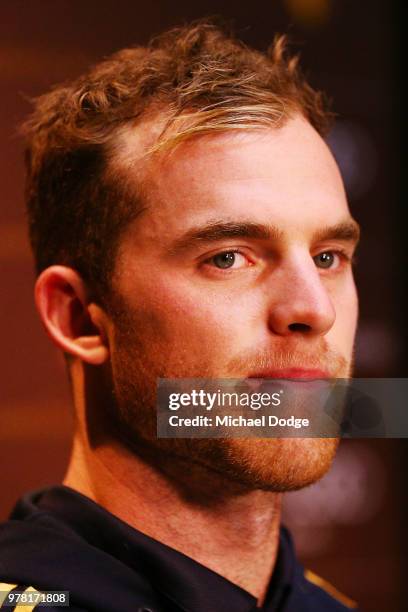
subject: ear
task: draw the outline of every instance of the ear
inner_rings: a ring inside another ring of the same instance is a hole
[[[107,361],[109,354],[107,327],[108,319],[102,308],[95,304],[88,302],[86,284],[76,271],[68,267],[55,265],[44,270],[38,278],[35,287],[35,302],[42,321],[49,335],[55,344],[65,352],[87,363],[94,365],[99,365]]]

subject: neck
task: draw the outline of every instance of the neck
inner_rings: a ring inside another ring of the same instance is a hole
[[[64,484],[87,496],[125,522],[149,536],[185,554],[251,593],[262,604],[275,563],[278,545],[281,495],[273,492],[245,489],[207,468],[171,457],[171,475],[160,469],[160,461],[155,464],[137,455],[115,441],[95,447],[90,445],[85,435],[77,434],[74,441],[73,450]]]

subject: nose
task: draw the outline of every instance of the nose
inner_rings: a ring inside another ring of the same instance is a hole
[[[272,332],[279,335],[288,336],[293,334],[316,335],[325,335],[331,328],[335,322],[336,314],[327,286],[310,256],[305,262],[304,258],[302,263],[294,262],[277,271],[270,280],[273,285],[270,295],[272,296],[269,307],[268,322]]]

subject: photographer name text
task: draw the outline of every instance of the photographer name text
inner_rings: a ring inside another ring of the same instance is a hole
[[[202,415],[198,415],[190,418],[186,417],[181,417],[177,415],[171,415],[168,420],[169,425],[173,427],[196,427],[200,428],[205,427],[262,427],[289,427],[297,429],[309,427],[310,423],[308,418],[298,418],[291,416],[284,418],[273,415],[264,415],[254,418],[245,417],[241,415],[237,416],[220,416],[210,417]]]

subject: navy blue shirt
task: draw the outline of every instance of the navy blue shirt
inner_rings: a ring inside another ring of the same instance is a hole
[[[290,535],[285,528],[281,529],[277,561],[263,608],[257,608],[257,600],[243,589],[185,555],[145,535],[122,521],[91,500],[67,487],[57,486],[25,495],[16,505],[8,521],[0,526],[0,601],[2,591],[19,592],[30,585],[39,591],[70,591],[70,610],[81,612],[254,612],[344,612],[355,607],[351,601],[337,593],[335,598],[319,585],[319,578],[306,573],[296,558]],[[66,607],[45,607],[38,605],[34,610],[63,611]]]

